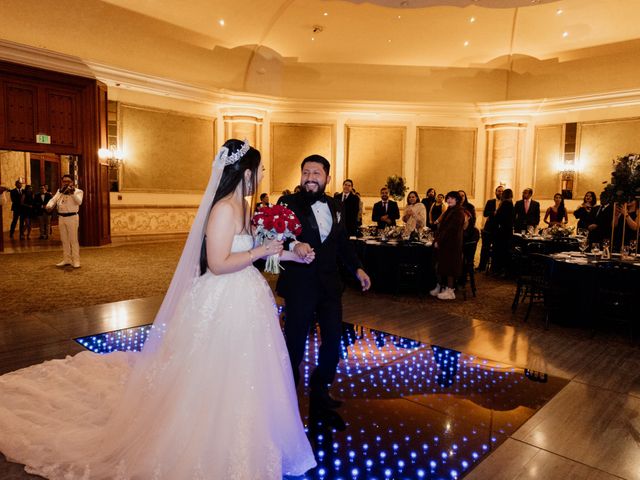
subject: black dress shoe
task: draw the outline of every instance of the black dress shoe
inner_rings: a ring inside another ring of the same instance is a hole
[[[339,400],[332,398],[327,389],[313,389],[310,394],[310,400],[313,405],[330,409],[335,409],[340,407],[343,402]]]

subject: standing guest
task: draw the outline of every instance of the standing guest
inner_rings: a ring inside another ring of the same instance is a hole
[[[364,202],[362,201],[360,193],[354,189],[353,190],[353,194],[354,194],[358,197],[359,205],[358,213],[357,218],[357,224],[358,228],[362,226],[362,220],[364,209]]]
[[[600,206],[596,207],[596,211],[594,216],[593,223],[587,227],[589,231],[589,243],[598,243],[611,238],[613,215],[613,206],[608,195],[603,191],[600,195]]]
[[[10,226],[10,238],[14,237],[16,225],[19,221],[19,235],[20,239],[24,239],[24,222],[25,224],[24,212],[22,208],[23,190],[21,180],[15,180],[15,188],[10,191],[10,197],[12,204],[11,208],[12,214],[12,220]]]
[[[505,189],[502,194],[495,216],[495,233],[492,263],[492,271],[496,274],[503,274],[508,269],[513,232],[514,209],[513,200],[513,191],[510,189]]]
[[[22,197],[21,206],[23,212],[25,229],[27,239],[30,239],[30,235],[32,227],[33,212],[33,208],[34,198],[33,189],[31,185],[26,185],[23,191]]]
[[[496,227],[495,222],[495,214],[497,210],[497,206],[502,196],[504,188],[501,184],[495,190],[495,198],[487,200],[483,212],[483,216],[485,220],[481,235],[482,241],[478,271],[486,271],[491,252]]]
[[[428,226],[433,230],[437,229],[438,224],[440,218],[447,208],[447,205],[444,203],[445,199],[443,194],[437,194],[436,201],[432,204],[428,214]]]
[[[554,205],[550,206],[547,210],[545,214],[544,221],[549,226],[560,225],[568,223],[568,217],[566,209],[564,203],[564,199],[560,193],[556,193],[554,196]]]
[[[73,178],[67,174],[62,177],[62,186],[49,202],[46,207],[47,211],[51,211],[57,207],[60,234],[63,250],[63,260],[55,265],[60,267],[71,265],[75,268],[80,268],[80,260],[78,236],[79,218],[79,209],[83,199],[83,192],[80,188],[75,188]]]
[[[34,218],[38,218],[39,225],[40,239],[48,239],[49,237],[50,221],[51,215],[46,209],[48,202],[52,199],[52,195],[46,191],[46,188],[43,184],[39,189],[39,193],[35,194],[34,198],[33,209]]]
[[[463,232],[465,220],[465,215],[459,192],[451,191],[446,196],[445,200],[448,207],[439,220],[439,226],[435,236],[434,246],[436,252],[437,272],[440,278],[439,282],[430,294],[442,300],[452,300],[456,298],[454,290],[455,280],[462,274],[463,264]]]
[[[515,204],[514,209],[514,229],[517,233],[523,230],[528,230],[530,226],[536,228],[540,222],[540,203],[532,199],[533,191],[531,188],[525,188],[522,193],[522,200],[518,200]]]
[[[343,215],[344,215],[346,229],[349,236],[356,236],[358,224],[358,212],[360,208],[360,200],[353,192],[353,183],[351,179],[347,179],[343,181],[343,192],[341,193],[336,192],[333,197],[338,203]]]
[[[594,223],[596,212],[597,214],[596,203],[596,195],[594,191],[589,191],[584,195],[583,202],[579,208],[574,211],[574,215],[578,220],[577,229],[588,229],[588,226]]]
[[[270,207],[273,205],[269,203],[269,197],[267,193],[262,193],[259,198],[260,198],[260,202],[256,204],[256,210],[257,210],[262,207]]]
[[[405,224],[405,234],[409,234],[412,232],[422,230],[426,225],[427,216],[425,206],[421,203],[417,191],[411,191],[407,196],[407,204],[402,219]]]
[[[389,190],[386,186],[381,188],[380,193],[381,201],[375,203],[373,207],[372,216],[372,221],[377,223],[379,229],[383,229],[389,226],[396,226],[396,220],[400,218],[399,208],[396,202],[389,199]]]
[[[614,213],[616,217],[615,223],[614,240],[612,249],[619,252],[623,243],[623,235],[624,237],[624,244],[629,245],[630,241],[637,239],[638,217],[638,203],[637,198],[624,203],[615,203]]]
[[[464,242],[471,241],[476,234],[475,226],[476,222],[476,210],[474,205],[469,202],[465,191],[463,189],[458,191],[461,197],[461,205],[463,208],[465,213],[464,234]]]
[[[427,216],[431,209],[431,206],[435,203],[436,199],[436,190],[433,188],[428,188],[425,196],[422,200],[422,203],[425,207],[425,209]]]
[[[330,165],[327,159],[319,155],[311,155],[303,160],[301,167],[301,179],[302,191],[284,198],[283,202],[296,214],[302,225],[302,233],[287,248],[302,259],[315,252],[315,261],[309,264],[297,263],[289,265],[280,275],[275,289],[285,300],[286,316],[284,328],[295,384],[300,380],[300,365],[303,359],[307,337],[314,320],[320,325],[321,340],[318,363],[309,380],[311,410],[321,411],[339,407],[341,402],[329,396],[329,386],[334,380],[340,356],[340,344],[342,333],[342,284],[338,270],[338,258],[358,280],[364,292],[370,288],[370,279],[363,269],[347,237],[344,219],[338,215],[340,208],[336,201],[325,194],[325,188],[330,179]]]

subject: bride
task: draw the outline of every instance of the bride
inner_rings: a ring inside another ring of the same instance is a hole
[[[268,241],[257,247],[250,232],[249,207],[244,197],[254,193],[263,173],[259,153],[246,142],[228,140],[215,158],[210,180],[170,286],[142,353],[118,352],[103,356],[85,352],[64,359],[45,362],[0,377],[0,449],[10,461],[24,464],[26,471],[52,479],[116,479],[121,480],[180,479],[280,479],[285,475],[302,475],[316,464],[300,418],[290,365],[270,288],[252,264],[255,259],[280,253],[283,260],[296,260],[298,256],[282,250],[282,242]],[[299,261],[314,261],[312,255]]]

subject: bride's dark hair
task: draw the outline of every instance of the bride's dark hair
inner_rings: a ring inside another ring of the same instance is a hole
[[[251,146],[248,151],[235,163],[225,166],[219,184],[212,202],[210,210],[214,207],[216,203],[234,192],[240,183],[245,196],[251,195],[251,199],[250,206],[257,204],[257,188],[258,170],[261,158],[260,152]],[[203,239],[200,258],[200,274],[203,275],[208,268],[206,246],[206,235]],[[223,146],[229,150],[229,155],[233,154],[241,149],[245,142],[235,139],[230,139],[225,142]],[[243,231],[250,233],[250,220],[246,202],[243,202]],[[245,179],[244,172],[248,169],[252,172],[248,182]]]

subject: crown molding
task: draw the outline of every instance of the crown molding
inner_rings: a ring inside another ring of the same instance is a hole
[[[212,107],[222,114],[241,111],[268,113],[290,114],[313,113],[339,115],[352,119],[374,119],[383,114],[386,120],[395,118],[399,121],[410,121],[421,117],[477,120],[486,124],[507,123],[526,123],[537,117],[590,110],[640,106],[640,89],[610,92],[568,97],[492,102],[442,102],[420,103],[372,101],[348,101],[286,98],[230,91],[186,83],[120,68],[94,61],[0,39],[0,59],[16,63],[97,79],[110,87],[204,104]]]

